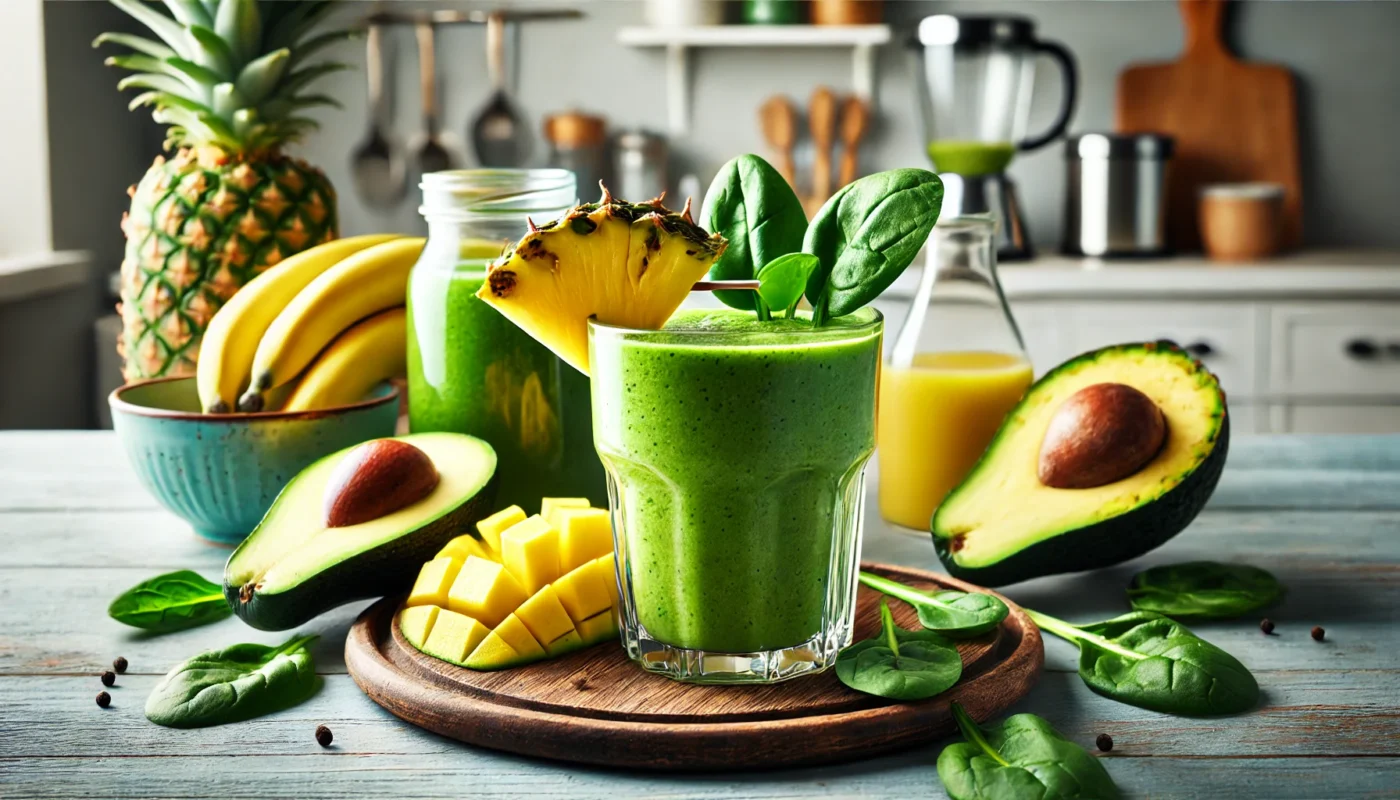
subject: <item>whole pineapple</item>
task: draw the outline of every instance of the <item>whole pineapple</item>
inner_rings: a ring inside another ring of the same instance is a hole
[[[131,206],[122,223],[127,243],[121,269],[121,313],[124,324],[118,347],[125,360],[124,375],[127,380],[194,373],[200,340],[208,320],[242,285],[284,258],[337,237],[336,193],[322,171],[279,152],[282,145],[317,126],[298,112],[317,105],[339,106],[332,98],[303,92],[317,78],[346,66],[334,63],[307,63],[313,52],[349,35],[348,31],[308,35],[331,8],[329,2],[279,2],[260,5],[254,0],[164,0],[170,15],[136,0],[112,0],[113,4],[149,28],[155,39],[105,33],[94,42],[122,45],[134,52],[107,59],[107,64],[136,72],[119,82],[118,89],[143,89],[129,107],[152,106],[154,120],[170,126],[166,145],[175,154],[157,158],[138,184],[130,189]]]

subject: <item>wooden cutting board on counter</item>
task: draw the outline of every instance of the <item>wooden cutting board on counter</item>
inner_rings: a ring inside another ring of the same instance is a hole
[[[1126,133],[1164,133],[1175,137],[1175,151],[1169,174],[1168,227],[1173,246],[1180,251],[1200,249],[1197,217],[1199,189],[1208,183],[1265,181],[1284,185],[1282,240],[1285,247],[1298,247],[1302,236],[1302,191],[1300,174],[1296,94],[1293,76],[1286,67],[1243,62],[1230,53],[1221,36],[1226,0],[1178,0],[1185,31],[1185,50],[1175,62],[1129,66],[1119,75],[1116,102],[1116,130]]]
[[[608,766],[658,770],[725,770],[833,763],[935,741],[956,731],[949,704],[957,700],[980,722],[995,716],[1025,695],[1041,674],[1044,650],[1038,630],[1021,609],[1006,601],[1012,612],[995,632],[957,645],[965,666],[961,681],[951,690],[926,701],[899,703],[858,693],[840,684],[833,671],[769,686],[720,686],[679,683],[641,670],[629,661],[618,643],[603,644],[565,657],[498,672],[473,672],[421,654],[404,640],[395,620],[401,598],[385,598],[364,611],[349,632],[345,654],[349,673],[368,696],[395,715],[425,729],[475,745],[530,756]],[[865,564],[863,568],[922,589],[975,589],[950,577],[902,567]],[[869,638],[879,630],[878,593],[861,586],[858,597],[856,640]],[[891,599],[895,621],[907,628],[919,627],[913,608]]]

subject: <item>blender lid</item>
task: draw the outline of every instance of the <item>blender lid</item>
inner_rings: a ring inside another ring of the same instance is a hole
[[[1125,134],[1092,132],[1067,137],[1065,145],[1065,158],[1072,160],[1115,158],[1129,158],[1145,160],[1166,160],[1172,156],[1174,141],[1170,136],[1153,133]]]
[[[985,15],[964,16],[960,15],[933,15],[920,20],[917,34],[908,41],[911,46],[979,45],[992,43],[1005,44],[1028,44],[1034,42],[1035,21],[1027,17],[1008,15],[989,16]]]

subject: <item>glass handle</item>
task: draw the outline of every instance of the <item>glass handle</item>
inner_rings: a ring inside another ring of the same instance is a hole
[[[1038,53],[1046,54],[1059,64],[1063,80],[1063,88],[1060,106],[1054,120],[1048,129],[1039,135],[1026,138],[1017,144],[1018,150],[1027,151],[1037,149],[1062,136],[1066,129],[1074,112],[1077,98],[1077,66],[1073,54],[1058,42],[1035,42],[1033,49]]]

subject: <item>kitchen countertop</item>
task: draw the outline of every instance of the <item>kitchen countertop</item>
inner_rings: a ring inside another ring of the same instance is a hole
[[[80,285],[87,280],[89,254],[83,251],[59,251],[22,256],[0,257],[0,303],[11,302]]]
[[[368,700],[345,673],[341,651],[346,630],[363,603],[335,610],[303,628],[323,635],[314,648],[326,685],[312,701],[275,715],[235,725],[185,731],[157,728],[142,717],[145,696],[167,668],[202,649],[238,641],[281,642],[285,636],[249,630],[234,620],[161,637],[146,637],[105,617],[108,601],[133,584],[164,571],[191,567],[212,578],[220,573],[227,551],[203,543],[138,487],[113,434],[104,432],[0,432],[0,797],[221,797],[298,798],[462,796],[605,797],[943,797],[933,764],[942,743],[848,765],[744,774],[662,775],[630,773],[537,761],[471,748],[406,725]],[[1121,590],[1129,575],[1146,565],[1205,558],[1254,563],[1274,571],[1290,588],[1284,604],[1270,611],[1278,635],[1263,637],[1254,618],[1192,626],[1240,658],[1258,677],[1265,695],[1258,710],[1229,718],[1191,719],[1151,713],[1095,696],[1075,676],[1073,648],[1050,636],[1044,677],[1013,710],[1040,713],[1070,738],[1090,748],[1101,731],[1115,738],[1107,766],[1126,796],[1316,798],[1400,796],[1400,436],[1364,437],[1238,437],[1214,500],[1188,531],[1132,564],[1088,574],[1037,579],[1005,590],[1012,599],[1077,623],[1126,611]],[[864,557],[936,569],[938,562],[926,537],[898,533],[882,524],[871,502]],[[118,654],[130,660],[105,712],[95,705],[99,674]],[[334,747],[322,751],[312,733],[323,722],[335,733]],[[1307,633],[1314,624],[1327,628],[1326,642],[1313,642]]]

